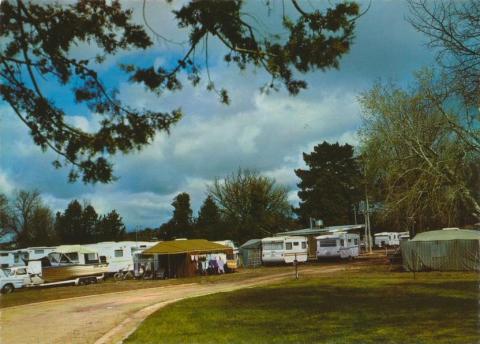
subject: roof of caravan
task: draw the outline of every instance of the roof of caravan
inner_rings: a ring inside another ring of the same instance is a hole
[[[344,225],[332,226],[321,228],[309,228],[297,230],[283,232],[274,234],[277,236],[293,235],[297,236],[297,235],[301,236],[306,235],[315,235],[328,233],[341,232],[362,229],[366,226],[363,224],[358,224],[356,225]]]
[[[263,242],[272,241],[276,241],[290,239],[306,239],[305,237],[299,236],[293,236],[285,235],[287,236],[283,236],[267,237],[260,240]]]
[[[154,254],[165,255],[172,254],[195,253],[200,254],[214,252],[232,252],[232,248],[224,245],[219,244],[202,239],[194,239],[190,240],[180,240],[168,241],[160,242],[154,246],[143,251],[143,254]]]
[[[448,229],[429,231],[421,233],[415,236],[411,241],[429,241],[450,240],[480,240],[480,231],[474,230],[468,230],[458,229]]]
[[[319,239],[334,238],[338,238],[341,236],[339,235],[344,235],[355,236],[359,237],[359,235],[355,233],[337,232],[335,233],[327,234],[314,237],[316,238],[314,239]]]
[[[97,252],[86,247],[81,245],[62,245],[55,248],[54,252],[63,253],[72,253],[76,252],[82,254],[86,254],[97,253]]]
[[[249,240],[240,246],[241,249],[256,248],[262,247],[261,246],[261,239],[251,239]]]
[[[393,232],[378,232],[380,233],[375,233],[374,236],[390,236],[388,235],[395,233]]]

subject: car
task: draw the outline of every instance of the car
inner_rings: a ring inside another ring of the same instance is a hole
[[[6,294],[11,293],[16,289],[22,288],[24,285],[25,281],[25,277],[23,276],[17,276],[10,271],[10,269],[1,269],[0,272],[0,290],[2,294]]]

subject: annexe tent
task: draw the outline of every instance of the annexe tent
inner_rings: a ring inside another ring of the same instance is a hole
[[[261,256],[262,244],[261,239],[252,239],[249,240],[239,247],[239,250],[242,261],[242,265],[245,267],[253,267],[260,266],[262,262],[261,260]]]
[[[444,229],[439,230],[424,232],[417,235],[414,239],[401,241],[401,250],[404,269],[410,271],[427,271],[431,270],[440,271],[480,271],[480,231],[456,229]]]
[[[193,259],[195,256],[208,254],[221,253],[232,254],[234,250],[230,247],[202,239],[194,239],[190,240],[180,240],[160,242],[150,248],[143,251],[142,256],[154,256],[154,268],[155,272],[161,269],[165,269],[167,277],[187,277],[194,276],[197,270],[198,262]]]

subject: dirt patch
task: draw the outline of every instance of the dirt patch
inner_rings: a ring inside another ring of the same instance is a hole
[[[202,284],[190,283],[104,294],[80,297],[30,304],[2,309],[0,314],[2,327],[0,333],[0,343],[118,343],[131,334],[147,316],[159,309],[171,303],[186,298],[256,286],[278,282],[285,279],[295,277],[291,267],[277,273],[253,277],[246,273],[244,279],[240,280]],[[304,274],[321,274],[330,273],[348,268],[348,264],[340,264],[327,266],[317,265],[304,265],[299,268],[300,277]]]

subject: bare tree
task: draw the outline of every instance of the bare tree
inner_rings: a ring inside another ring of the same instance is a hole
[[[47,206],[43,205],[40,194],[37,190],[30,191],[20,190],[15,193],[13,200],[9,201],[5,195],[0,195],[0,237],[3,238],[8,235],[12,235],[14,240],[18,246],[41,245],[46,245],[51,244],[54,239],[53,234],[53,215],[51,211]]]
[[[14,231],[14,223],[12,214],[12,210],[8,201],[8,199],[4,194],[0,194],[0,238],[4,238],[5,236],[15,232]]]
[[[430,47],[437,49],[437,59],[439,63],[449,74],[458,92],[464,95],[470,104],[479,106],[480,84],[480,2],[475,0],[461,1],[441,1],[409,0],[410,14],[409,21],[415,29],[425,34],[428,38]]]
[[[464,137],[466,123],[442,102],[433,91],[445,85],[433,83],[429,71],[417,74],[417,84],[410,90],[403,90],[391,84],[387,85],[378,84],[360,97],[364,115],[364,122],[361,130],[362,146],[362,155],[366,163],[369,182],[376,185],[378,191],[377,198],[384,203],[384,215],[395,218],[406,226],[412,220],[424,228],[446,225],[460,225],[480,219],[480,185],[477,178],[480,171],[480,150],[468,139]]]

